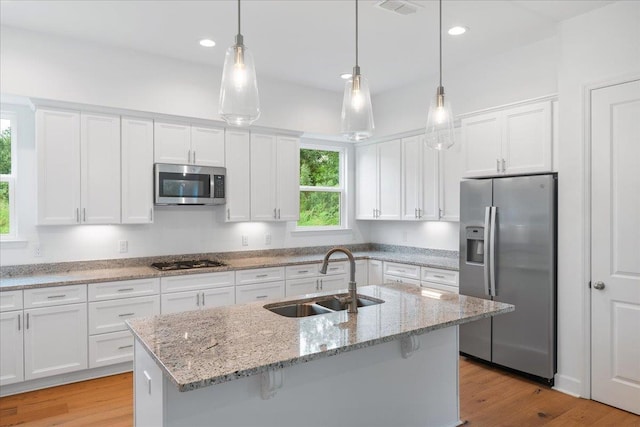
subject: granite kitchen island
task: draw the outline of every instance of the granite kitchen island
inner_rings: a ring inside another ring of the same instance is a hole
[[[134,320],[127,322],[135,337],[135,422],[137,426],[356,426],[390,425],[453,426],[459,423],[458,396],[458,340],[457,325],[515,310],[511,305],[423,288],[396,284],[359,287],[358,294],[384,303],[361,307],[356,315],[343,310],[299,318],[285,317],[263,308],[267,303],[255,303]],[[306,295],[305,300],[317,300],[320,294]]]

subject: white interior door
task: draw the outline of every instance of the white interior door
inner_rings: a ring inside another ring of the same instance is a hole
[[[591,271],[592,291],[592,399],[640,414],[640,196],[640,143],[640,79],[626,83],[591,91],[592,171]]]

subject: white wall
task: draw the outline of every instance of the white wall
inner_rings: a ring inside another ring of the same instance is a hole
[[[459,222],[453,222],[425,221],[424,222],[404,221],[370,221],[370,228],[369,237],[371,242],[387,244],[408,246],[425,248],[458,251],[459,249]]]
[[[584,159],[586,154],[584,129],[583,102],[584,89],[588,85],[634,73],[640,77],[640,1],[622,1],[560,23],[560,36],[561,58],[559,68],[560,136],[559,210],[558,309],[559,316],[558,329],[559,353],[557,387],[578,395],[590,397],[588,349],[586,345],[590,326],[586,323],[584,309],[588,311],[589,293],[588,284],[589,274],[585,272],[586,264],[585,238],[584,229],[587,210],[585,206]]]
[[[35,225],[36,214],[36,167],[33,111],[19,106],[18,154],[19,158],[18,189],[17,193],[20,243],[2,243],[0,247],[0,263],[4,265],[145,256],[171,254],[339,244],[367,242],[368,225],[354,222],[350,216],[352,231],[332,233],[293,233],[294,223],[225,223],[222,207],[161,207],[156,209],[154,225],[44,227]],[[3,27],[0,39],[0,93],[34,97],[117,108],[216,120],[220,71],[198,64],[187,63],[147,54],[108,47]],[[282,82],[259,79],[263,112],[259,125],[322,134],[338,133],[341,102],[341,94],[292,85]],[[118,240],[128,240],[130,250],[125,254],[118,253]],[[353,176],[353,147],[349,145],[347,159]],[[241,246],[241,235],[249,236],[249,247]],[[42,257],[33,257],[35,244],[40,245]],[[351,196],[348,208],[353,213],[353,183],[350,183]],[[271,246],[264,245],[265,233],[271,234]]]

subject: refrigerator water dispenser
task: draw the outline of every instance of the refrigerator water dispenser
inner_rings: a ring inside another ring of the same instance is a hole
[[[467,249],[466,258],[466,262],[469,263],[479,264],[484,265],[484,227],[474,227],[470,226],[466,228]]]

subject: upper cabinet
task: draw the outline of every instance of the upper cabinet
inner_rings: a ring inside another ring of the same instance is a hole
[[[224,167],[225,155],[224,128],[193,126],[186,124],[161,122],[155,121],[154,126],[154,159],[156,163],[191,164],[206,166],[219,166]]]
[[[356,146],[356,219],[379,219],[396,220],[401,219],[401,196],[400,192],[401,182],[401,167],[402,161],[400,140],[395,140],[372,145]]]
[[[231,129],[227,129],[225,137],[225,162],[227,170],[226,177],[226,206],[225,218],[227,222],[246,221],[250,221],[251,217],[250,205],[250,179],[251,175],[250,164],[250,135],[248,131],[243,131]]]
[[[402,139],[402,220],[437,220],[439,215],[438,208],[438,178],[438,152],[426,147],[424,134]]]
[[[292,137],[258,134],[251,134],[250,143],[250,167],[251,221],[298,221],[299,215],[299,139]]]
[[[459,221],[460,199],[460,182],[463,175],[463,164],[461,144],[461,132],[460,128],[455,128],[455,144],[446,151],[442,151],[438,154],[439,160],[439,205],[438,216],[441,221]]]
[[[154,142],[153,137],[154,126],[152,120],[122,117],[121,124],[121,170],[122,176],[121,189],[122,211],[122,224],[141,224],[153,222],[153,146]]]
[[[43,225],[96,224],[112,224],[121,222],[120,205],[120,116],[76,112],[63,110],[39,109],[36,113],[36,139],[38,163],[38,224]]]
[[[552,170],[552,114],[551,101],[543,101],[472,116],[462,119],[461,124],[462,132],[463,165],[464,177],[474,177],[547,172]]]

